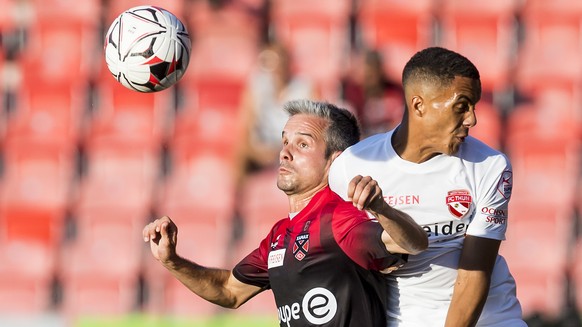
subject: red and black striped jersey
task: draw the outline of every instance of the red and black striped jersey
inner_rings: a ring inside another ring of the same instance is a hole
[[[379,223],[370,219],[365,212],[357,209],[350,203],[346,202],[327,187],[314,196],[310,203],[292,219],[286,218],[278,221],[256,249],[235,266],[233,273],[236,278],[242,282],[266,289],[272,289],[278,309],[280,326],[384,326],[386,321],[385,308],[386,287],[384,277],[379,271],[389,267],[401,265],[404,261],[403,256],[389,253],[381,239],[383,229]]]

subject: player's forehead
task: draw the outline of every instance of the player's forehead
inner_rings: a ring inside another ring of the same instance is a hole
[[[282,134],[284,137],[299,136],[304,136],[309,137],[317,141],[324,141],[324,134],[328,125],[328,121],[324,118],[313,115],[305,114],[297,114],[290,117],[287,122],[283,130]]]
[[[473,104],[477,103],[481,97],[481,88],[479,80],[467,77],[456,76],[452,79],[447,81],[436,81],[424,80],[418,81],[417,89],[426,99],[439,100],[446,99],[449,101],[458,101],[463,100],[468,101]]]
[[[448,87],[443,89],[452,94],[458,99],[466,99],[474,104],[480,100],[481,96],[481,89],[480,80],[461,76],[455,76],[450,82]]]

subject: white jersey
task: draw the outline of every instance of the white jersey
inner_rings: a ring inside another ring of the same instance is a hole
[[[372,136],[347,149],[333,163],[330,171],[329,182],[332,190],[347,199],[347,186],[355,175],[370,176],[378,182],[388,204],[409,214],[427,232],[429,239],[429,248],[418,255],[410,255],[408,263],[387,276],[389,284],[388,326],[443,326],[452,297],[460,254],[465,234],[504,241],[507,226],[508,204],[512,188],[512,170],[508,159],[502,154],[472,137],[467,137],[456,155],[439,155],[425,162],[418,164],[403,160],[395,152],[391,143],[392,132]],[[527,326],[522,320],[521,308],[516,296],[515,282],[503,257],[498,256],[494,269],[488,298],[477,326]]]

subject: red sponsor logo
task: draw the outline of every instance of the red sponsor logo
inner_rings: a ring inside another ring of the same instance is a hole
[[[469,211],[471,207],[472,200],[472,196],[471,196],[469,191],[465,190],[454,190],[448,192],[446,199],[446,203],[448,207],[450,213],[455,217],[460,219],[466,215]]]
[[[420,196],[418,195],[387,195],[389,196],[384,196],[385,201],[391,206],[406,205],[411,205],[420,204]]]

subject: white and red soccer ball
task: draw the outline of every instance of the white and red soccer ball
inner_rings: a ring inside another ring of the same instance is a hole
[[[164,9],[153,6],[138,6],[127,10],[120,14],[112,23],[106,35],[104,47],[106,62],[110,71],[116,80],[129,89],[141,92],[155,92],[163,90],[177,83],[185,73],[190,59],[191,43],[186,27],[175,15]]]

